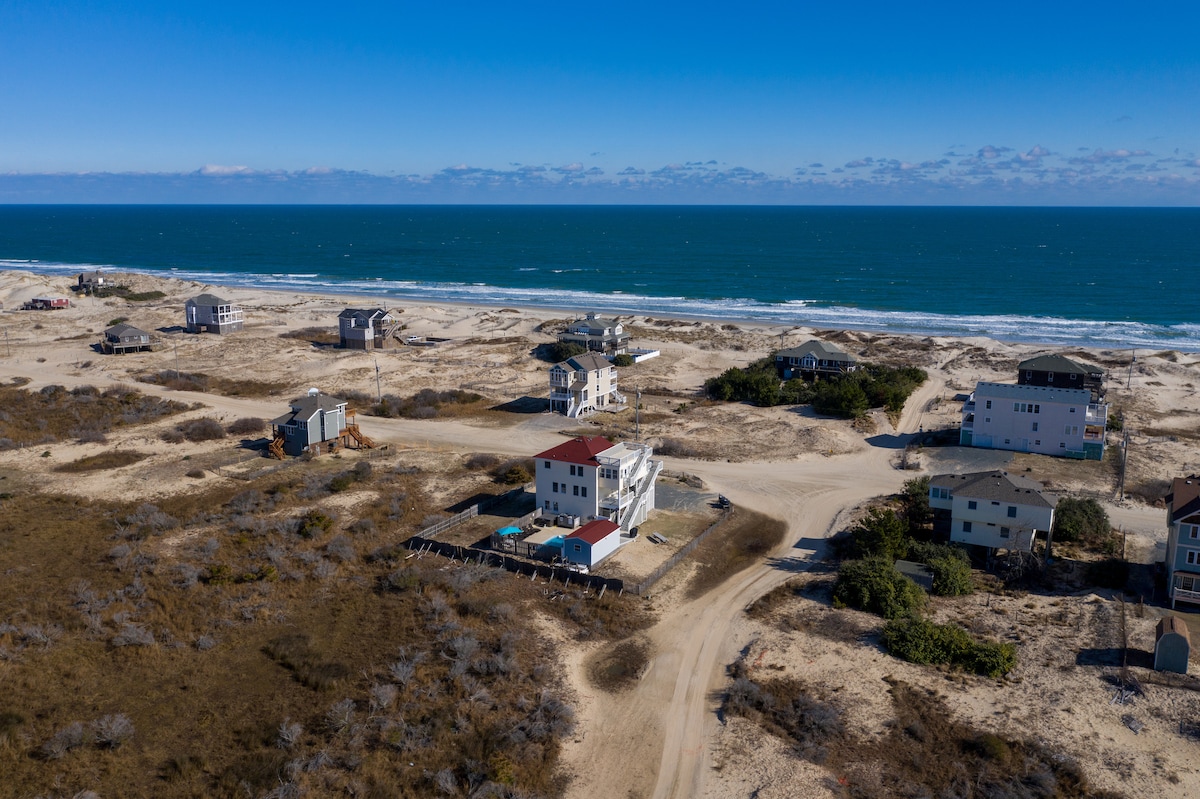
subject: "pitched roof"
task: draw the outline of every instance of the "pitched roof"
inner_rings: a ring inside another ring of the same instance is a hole
[[[598,466],[596,456],[612,448],[613,444],[601,436],[588,436],[576,438],[538,454],[535,458],[545,460],[552,460],[568,463]]]
[[[613,365],[608,359],[594,353],[585,353],[587,354],[577,355],[555,365],[569,371],[593,371],[611,368]]]
[[[1022,384],[1006,384],[980,381],[976,386],[975,393],[983,397],[992,398],[1042,402],[1076,403],[1083,405],[1091,404],[1091,392],[1085,389],[1072,389]]]
[[[210,306],[231,305],[231,302],[218,297],[210,293],[204,293],[190,299],[189,302],[199,306]]]
[[[1166,497],[1166,501],[1170,510],[1170,520],[1172,524],[1193,514],[1200,512],[1200,477],[1194,475],[1186,478],[1175,478],[1172,485],[1171,491]]]
[[[358,316],[368,319],[376,319],[385,317],[389,314],[385,309],[376,307],[367,309],[359,308],[347,308],[339,313],[339,318],[348,318]]]
[[[1172,615],[1168,615],[1161,618],[1156,626],[1156,633],[1155,638],[1156,642],[1166,634],[1171,633],[1180,635],[1190,644],[1190,637],[1187,625],[1183,619]]]
[[[607,328],[614,328],[621,323],[618,320],[598,317],[594,313],[590,313],[583,319],[577,319],[571,323],[570,327],[587,327],[592,330],[601,330]]]
[[[853,362],[857,359],[852,355],[831,344],[816,340],[811,340],[799,346],[778,351],[775,357],[800,358],[810,354],[819,359]]]
[[[586,541],[589,545],[594,545],[610,535],[620,529],[619,525],[606,519],[599,519],[585,524],[564,538]]]
[[[287,424],[297,419],[309,420],[320,410],[327,412],[337,411],[338,407],[346,405],[346,401],[326,394],[317,394],[294,400],[291,404],[291,411],[273,420],[271,424],[276,425]]]
[[[147,332],[130,325],[122,323],[119,323],[106,329],[104,332],[106,336],[119,338],[127,335],[144,336],[149,336]]]
[[[1103,369],[1093,366],[1085,365],[1059,354],[1042,354],[1021,362],[1017,368],[1021,371],[1038,371],[1070,374],[1071,373],[1085,375],[1097,373],[1103,373]]]
[[[991,501],[1006,501],[1034,507],[1055,507],[1056,502],[1043,493],[1044,485],[1032,479],[1010,474],[1002,470],[991,471],[962,474],[944,474],[931,477],[929,486],[950,489],[952,495],[974,498]]]

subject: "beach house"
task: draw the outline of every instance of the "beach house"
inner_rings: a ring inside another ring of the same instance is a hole
[[[1093,402],[1091,392],[1081,388],[1075,389],[1044,386],[979,382],[962,407],[960,445],[1095,460],[1102,459],[1109,405]]]
[[[652,459],[653,449],[645,444],[626,442],[615,444],[600,436],[576,438],[535,455],[535,478],[537,507],[547,516],[569,518],[573,524],[602,519],[614,522],[625,532],[643,523],[655,506],[655,482],[663,467],[663,463]]]
[[[560,342],[577,344],[583,346],[590,352],[595,352],[611,356],[626,353],[631,339],[630,334],[626,333],[622,324],[618,320],[601,318],[594,313],[588,313],[585,318],[574,320],[558,338]]]
[[[857,358],[833,345],[816,340],[811,340],[797,347],[780,350],[775,353],[775,366],[781,379],[790,379],[796,377],[810,377],[841,374],[855,371],[858,367]]]
[[[1200,476],[1193,475],[1174,479],[1170,491],[1165,498],[1168,528],[1167,533],[1166,561],[1167,583],[1172,607],[1179,601],[1200,605]]]
[[[391,311],[381,308],[347,308],[339,314],[339,345],[343,348],[365,350],[388,349],[394,347],[398,344],[394,334],[400,329],[395,316]]]
[[[154,348],[150,333],[127,324],[119,323],[108,327],[104,332],[100,347],[103,352],[109,354],[124,354],[130,352],[150,350]]]
[[[185,325],[187,332],[194,333],[204,332],[220,334],[241,331],[244,325],[243,310],[232,303],[207,292],[187,300],[185,304]]]
[[[562,558],[569,563],[593,568],[619,548],[621,541],[621,527],[614,522],[604,519],[599,519],[587,523],[563,538],[562,545]]]
[[[1017,384],[1062,388],[1081,389],[1091,392],[1093,402],[1099,402],[1103,395],[1104,371],[1098,367],[1082,364],[1059,354],[1044,354],[1019,362]]]
[[[1044,493],[1044,487],[1036,481],[1002,471],[990,471],[964,474],[944,474],[930,477],[929,502],[935,518],[935,529],[949,527],[950,541],[996,549],[1031,551],[1038,534],[1047,535],[1052,527],[1057,499]]]
[[[596,411],[625,405],[625,397],[617,391],[617,369],[604,357],[593,352],[570,358],[551,367],[549,371],[551,410],[573,418]]]
[[[293,401],[289,412],[271,421],[273,440],[269,447],[270,454],[280,459],[285,455],[298,456],[307,452],[318,453],[323,447],[336,448],[344,446],[373,447],[373,442],[361,433],[355,421],[354,411],[348,410],[346,401],[319,392],[314,389],[306,396]]]

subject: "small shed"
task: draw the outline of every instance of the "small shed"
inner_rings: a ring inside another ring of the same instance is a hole
[[[588,523],[563,538],[563,558],[570,563],[583,565],[592,568],[618,549],[620,545],[620,525],[605,519],[599,519]]]
[[[933,584],[933,572],[926,564],[903,560],[897,560],[894,564],[894,568],[903,575],[907,577],[928,592],[932,592]]]
[[[1190,643],[1188,630],[1184,620],[1171,615],[1161,618],[1156,627],[1156,639],[1154,657],[1154,669],[1161,671],[1169,671],[1183,674],[1187,674],[1190,651]]]

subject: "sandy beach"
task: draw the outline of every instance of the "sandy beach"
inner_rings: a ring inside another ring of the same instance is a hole
[[[354,298],[224,288],[142,275],[110,275],[135,291],[162,291],[163,298],[142,302],[74,296],[67,280],[13,271],[0,272],[0,381],[27,380],[27,387],[130,384],[141,391],[196,404],[193,416],[274,418],[310,386],[330,394],[409,396],[422,389],[465,389],[485,396],[489,410],[437,421],[359,416],[364,433],[399,450],[434,460],[481,452],[524,458],[582,432],[632,436],[635,423],[648,443],[685,445],[691,457],[666,457],[668,469],[698,475],[706,489],[787,523],[786,539],[772,555],[695,600],[686,597],[687,564],[666,578],[649,601],[659,618],[645,634],[651,656],[642,677],[625,690],[609,694],[589,684],[586,665],[604,645],[554,638],[575,704],[579,727],[562,755],[571,797],[842,797],[837,775],[792,754],[786,744],[747,721],[717,714],[728,665],[740,658],[766,673],[792,675],[837,696],[863,737],[883,739],[889,718],[886,677],[936,692],[955,719],[1041,742],[1079,761],[1094,786],[1132,796],[1200,796],[1194,741],[1179,733],[1180,721],[1200,718],[1200,693],[1181,686],[1149,685],[1132,706],[1111,705],[1110,669],[1079,666],[1078,652],[1111,646],[1119,600],[1111,593],[1083,589],[1022,596],[982,592],[965,599],[934,601],[934,616],[1019,645],[1019,667],[1005,681],[988,680],[902,663],[853,632],[874,622],[805,595],[772,617],[748,617],[746,606],[787,582],[812,583],[815,597],[831,577],[816,568],[829,535],[845,528],[856,509],[920,474],[999,467],[1030,473],[1055,492],[1097,497],[1128,536],[1131,559],[1147,563],[1163,557],[1166,533],[1161,498],[1171,478],[1200,472],[1200,354],[1168,351],[1075,350],[1062,353],[1108,370],[1108,399],[1131,433],[1123,497],[1117,495],[1114,459],[1092,462],[933,447],[916,452],[908,470],[898,468],[908,436],[957,425],[962,396],[980,380],[1015,382],[1018,361],[1050,348],[978,338],[954,339],[639,316],[621,317],[636,346],[660,350],[661,356],[619,371],[623,393],[643,392],[642,413],[599,414],[584,421],[505,409],[548,394],[547,365],[530,354],[576,315],[532,308],[489,308],[434,304],[396,307],[406,335],[445,339],[436,345],[368,353],[342,350],[315,340],[318,329],[336,340],[338,311],[368,304]],[[882,411],[856,422],[819,417],[804,409],[704,402],[699,394],[705,379],[812,338],[830,341],[866,361],[922,367],[930,374],[894,425]],[[54,444],[42,458],[25,449],[0,451],[0,469],[45,491],[85,497],[120,496],[150,500],[188,488],[183,472],[199,463],[236,470],[250,463],[225,440],[194,446],[185,465],[174,450],[155,446],[156,428],[109,434],[107,443]],[[183,300],[202,292],[215,293],[245,308],[246,330],[226,337],[183,333]],[[166,389],[137,379],[167,369],[271,384],[276,394],[244,397]],[[163,344],[156,352],[103,356],[93,346],[116,318],[153,333]],[[79,475],[53,471],[55,467],[102,451],[122,448],[152,451],[142,467]],[[1148,650],[1161,608],[1148,605],[1129,619],[1131,647]],[[16,311],[29,298],[70,296],[74,306],[64,311]],[[1132,713],[1143,726],[1135,733],[1126,719]]]

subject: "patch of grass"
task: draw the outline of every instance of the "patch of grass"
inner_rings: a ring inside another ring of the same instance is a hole
[[[141,394],[127,387],[118,384],[102,391],[88,385],[69,390],[57,385],[50,385],[34,392],[11,386],[0,387],[0,450],[51,443],[67,439],[101,440],[105,433],[117,428],[145,424],[188,410],[188,405]]]
[[[616,692],[628,687],[642,676],[648,664],[650,650],[648,642],[641,638],[630,638],[605,647],[594,655],[588,664],[588,676],[591,683],[596,687],[607,692]]]
[[[280,338],[306,341],[316,346],[337,346],[340,342],[340,336],[336,331],[326,327],[308,327],[286,332],[280,334]]]
[[[238,397],[265,397],[278,396],[289,390],[290,385],[280,382],[271,382],[247,379],[234,379],[214,376],[203,373],[191,373],[173,370],[164,370],[156,373],[141,375],[137,378],[140,382],[163,386],[174,390],[191,391]]]
[[[99,298],[118,297],[131,302],[146,302],[165,298],[167,294],[158,290],[135,292],[125,286],[117,285],[112,285],[95,289],[92,293],[93,296]]]
[[[764,558],[782,541],[786,530],[786,523],[757,512],[742,508],[737,508],[731,512],[717,529],[696,548],[692,556],[700,565],[687,588],[689,598],[699,597],[734,575]]]
[[[64,464],[55,467],[53,471],[65,473],[77,473],[118,468],[136,463],[150,457],[147,453],[125,450],[116,450],[89,456]]]

